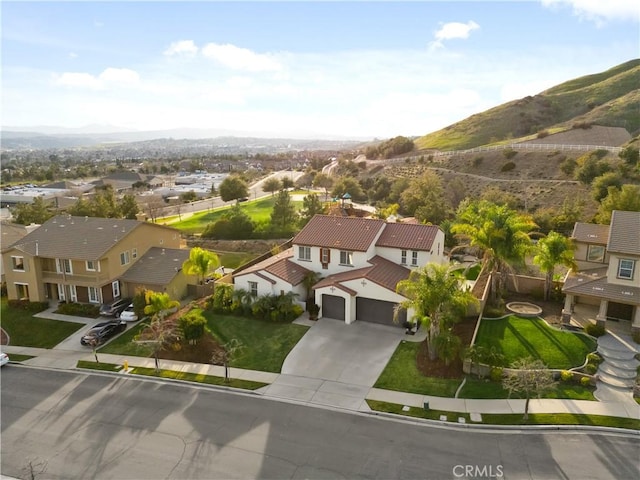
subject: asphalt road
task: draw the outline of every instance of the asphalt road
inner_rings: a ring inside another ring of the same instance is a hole
[[[1,415],[2,453],[1,471],[3,475],[26,478],[30,463],[39,478],[87,479],[92,478],[134,479],[185,478],[213,479],[250,478],[340,478],[355,479],[528,478],[623,479],[640,478],[638,463],[640,443],[638,437],[585,433],[506,433],[453,430],[271,401],[264,398],[134,379],[71,372],[42,370],[12,365],[2,368]]]

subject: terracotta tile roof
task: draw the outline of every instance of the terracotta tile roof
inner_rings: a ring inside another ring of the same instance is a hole
[[[391,223],[386,223],[381,235],[376,243],[376,246],[397,248],[414,250],[429,251],[432,249],[435,238],[439,230],[439,226],[419,224]]]
[[[409,277],[410,270],[387,260],[379,256],[375,256],[368,261],[373,265],[362,268],[331,275],[319,281],[313,288],[315,289],[330,286],[338,286],[343,282],[363,278],[395,292],[396,286],[399,281]],[[354,295],[358,292],[353,292]]]
[[[576,222],[573,232],[571,237],[580,242],[606,245],[609,234],[609,225],[594,224],[588,223]]]
[[[141,283],[157,285],[167,285],[182,269],[183,262],[189,258],[190,249],[175,249],[152,247],[140,258],[121,276],[121,280],[133,283]]]
[[[289,283],[294,286],[300,284],[309,270],[293,262],[289,259],[293,256],[293,247],[262,261],[244,270],[237,275],[238,277],[249,273],[257,274],[261,271],[265,271]]]
[[[613,284],[607,282],[607,267],[596,269],[583,271],[572,274],[566,278],[562,292],[567,293],[591,296],[629,304],[640,305],[640,287],[628,285]]]
[[[640,256],[640,212],[620,211],[614,210],[612,214],[610,230],[608,240],[607,250],[611,252],[635,255]]]
[[[315,215],[310,221],[296,236],[293,240],[293,245],[304,245],[355,251],[366,251],[384,227],[385,221],[377,219],[320,215]]]

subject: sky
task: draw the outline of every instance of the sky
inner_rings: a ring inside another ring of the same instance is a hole
[[[633,0],[425,1],[398,2],[394,1],[175,2],[81,1],[77,2],[1,1],[1,123],[3,128],[37,126],[79,127],[96,125],[135,130],[186,128],[216,129],[274,137],[337,138],[386,138],[427,134],[500,104],[537,93],[578,76],[597,73],[640,56],[640,2]]]

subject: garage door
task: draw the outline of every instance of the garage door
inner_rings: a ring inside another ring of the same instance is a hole
[[[323,294],[322,297],[322,317],[331,318],[345,321],[345,302],[344,298],[338,296]]]
[[[397,304],[393,302],[384,301],[373,299],[358,297],[356,299],[356,318],[357,320],[396,326],[402,327],[406,319],[406,310],[402,309],[399,314],[397,323],[393,321],[394,310]]]
[[[617,303],[613,302],[609,302],[607,312],[607,319],[618,320],[632,320],[634,306],[630,305]]]

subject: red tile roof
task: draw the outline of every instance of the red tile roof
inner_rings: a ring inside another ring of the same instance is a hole
[[[320,215],[315,215],[310,221],[296,236],[293,240],[293,245],[305,245],[353,251],[366,251],[379,233],[385,227],[385,221],[377,219]]]
[[[293,262],[289,259],[293,256],[293,247],[262,261],[238,273],[237,277],[243,275],[250,273],[259,274],[258,272],[267,272],[289,283],[294,286],[300,284],[309,270]]]
[[[391,223],[385,224],[384,230],[376,243],[376,246],[397,248],[414,250],[429,251],[432,249],[435,238],[439,230],[439,226],[419,224]]]

